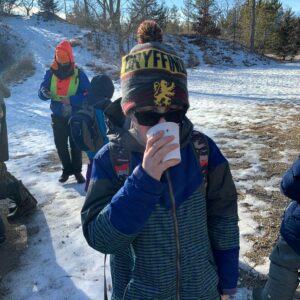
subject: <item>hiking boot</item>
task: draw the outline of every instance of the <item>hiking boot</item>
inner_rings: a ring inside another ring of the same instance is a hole
[[[5,227],[3,222],[0,216],[0,244],[2,244],[5,240],[6,239],[5,232]]]
[[[77,181],[77,183],[82,184],[80,183],[85,183],[85,179],[81,173],[79,172],[80,173],[75,173],[74,175]]]
[[[62,183],[66,182],[69,178],[69,175],[65,173],[62,173],[62,174],[59,179],[58,181]]]

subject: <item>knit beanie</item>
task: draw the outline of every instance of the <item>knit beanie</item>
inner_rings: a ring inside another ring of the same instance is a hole
[[[147,20],[141,23],[137,31],[138,44],[130,51],[130,53],[122,58],[121,77],[122,100],[121,104],[124,114],[127,115],[129,111],[135,108],[149,106],[167,107],[171,105],[179,105],[187,109],[189,106],[187,86],[187,73],[183,62],[168,45],[162,43],[162,30],[156,22]]]
[[[65,64],[70,62],[70,59],[68,53],[63,49],[59,49],[61,48],[57,49],[56,48],[55,58],[57,62],[61,64]]]
[[[71,44],[66,40],[64,40],[57,45],[55,51],[55,55],[54,60],[51,66],[52,69],[56,70],[59,68],[58,67],[57,63],[62,64],[66,64],[71,63],[74,67],[74,58]]]
[[[101,74],[92,78],[90,85],[87,92],[87,101],[90,105],[94,105],[103,103],[110,103],[110,100],[112,98],[114,91],[114,86],[112,81],[110,77],[105,74]]]

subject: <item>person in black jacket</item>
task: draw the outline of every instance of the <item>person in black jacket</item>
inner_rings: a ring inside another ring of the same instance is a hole
[[[7,217],[8,220],[11,221],[15,219],[26,215],[36,208],[37,202],[36,200],[23,184],[22,181],[16,179],[7,169],[5,162],[9,159],[8,142],[6,119],[6,108],[5,104],[4,99],[10,97],[10,92],[8,88],[0,81],[0,199],[11,198],[15,203],[10,207],[10,211]],[[5,237],[4,232],[4,225],[0,223],[0,241],[4,241]],[[2,239],[1,236],[1,230],[2,232]]]
[[[253,300],[292,300],[299,283],[298,274],[300,267],[300,155],[290,169],[284,175],[281,182],[281,190],[284,195],[292,199],[285,211],[280,230],[281,237],[274,247],[270,257],[269,277],[264,289],[255,289],[253,293]]]

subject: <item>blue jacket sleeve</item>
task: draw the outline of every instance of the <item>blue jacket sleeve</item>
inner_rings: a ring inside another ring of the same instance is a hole
[[[208,229],[216,265],[218,270],[219,280],[219,287],[222,294],[233,294],[236,290],[239,273],[238,271],[239,259],[239,231],[238,224],[237,201],[237,194],[229,166],[228,162],[214,142],[208,138],[209,150],[208,175],[207,198],[208,222]]]
[[[154,179],[145,172],[141,166],[137,166],[134,171],[133,174],[129,176],[124,185],[112,199],[109,208],[111,222],[114,227],[124,234],[134,234],[140,231],[154,209],[156,203],[158,203],[161,195],[162,195],[165,184]]]
[[[51,76],[52,72],[49,70],[47,70],[44,76],[44,78],[40,86],[38,93],[38,95],[40,99],[46,101],[44,100],[49,100],[49,98],[44,97],[42,93],[41,92],[41,88],[45,88],[50,91],[50,84]]]
[[[130,175],[121,187],[119,183],[110,161],[109,145],[105,145],[96,155],[94,159],[91,181],[84,205],[81,212],[82,226],[85,237],[90,246],[99,251],[105,253],[115,253],[120,249],[128,246],[143,227],[150,215],[163,192],[165,184],[155,180],[144,171],[141,166],[137,166],[133,173]]]
[[[83,102],[86,97],[88,88],[90,83],[88,78],[84,72],[83,70],[79,69],[79,84],[76,95],[70,97],[70,102],[72,106],[81,106]]]
[[[299,202],[300,202],[300,155],[298,159],[299,160],[296,160],[292,166],[284,175],[281,182],[281,190],[284,195],[290,198]]]

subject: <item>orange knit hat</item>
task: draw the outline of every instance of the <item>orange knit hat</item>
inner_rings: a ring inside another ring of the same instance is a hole
[[[67,53],[64,49],[58,48],[57,47],[55,54],[55,58],[58,63],[63,64],[70,63],[71,60],[69,56],[68,51]]]
[[[55,58],[51,66],[52,69],[54,70],[58,70],[58,66],[57,63],[61,64],[65,64],[70,63],[74,66],[74,56],[73,56],[71,44],[66,40],[64,40],[57,45],[55,51]]]

